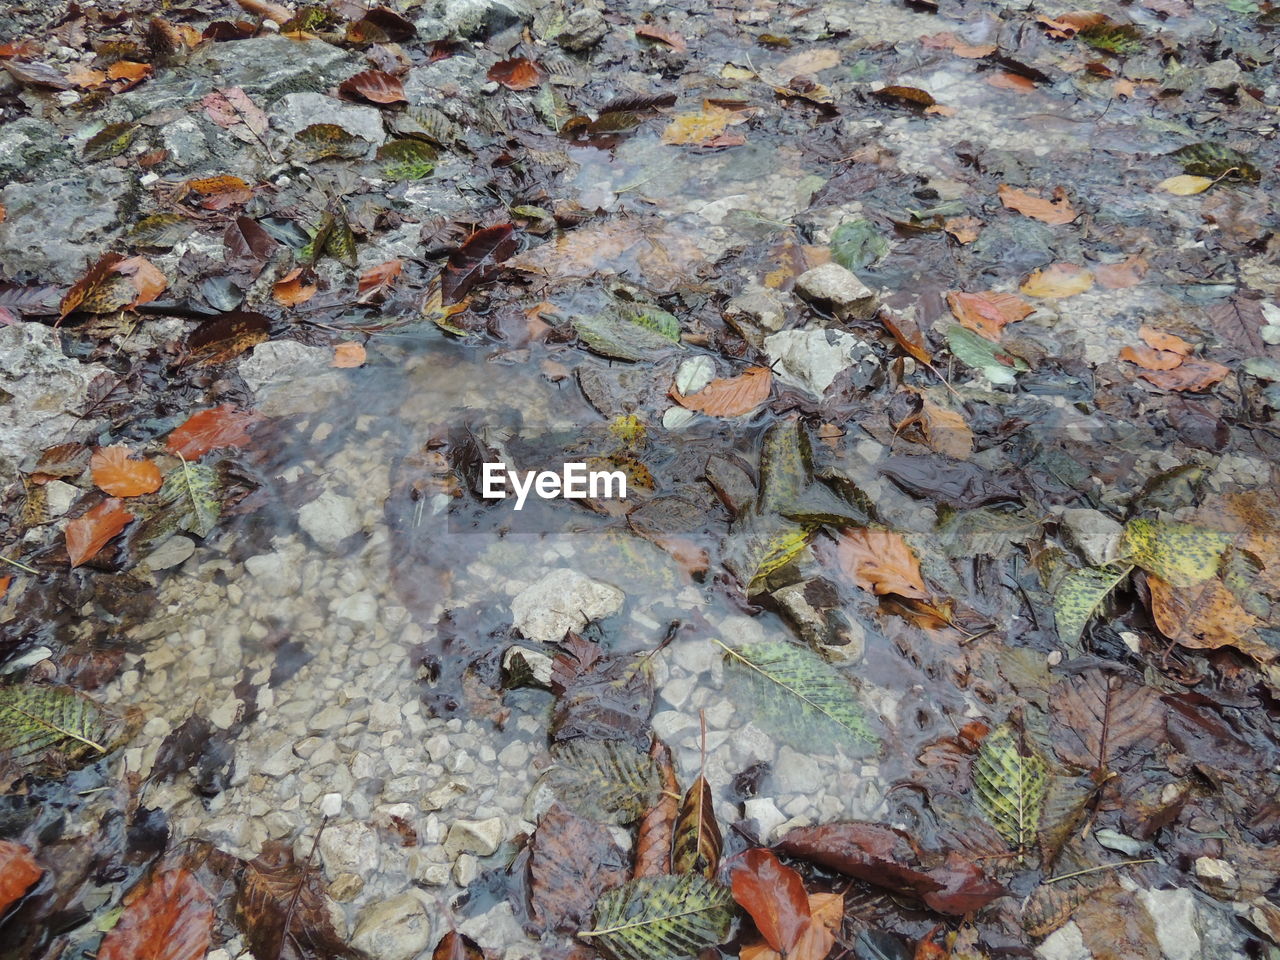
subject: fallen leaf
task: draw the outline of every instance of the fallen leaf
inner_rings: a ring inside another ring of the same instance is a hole
[[[60,301],[59,316],[64,318],[76,310],[95,313],[112,312],[128,303],[131,296],[120,293],[120,285],[113,282],[113,278],[118,278],[117,267],[125,258],[118,253],[106,253],[68,291]]]
[[[1139,327],[1139,335],[1147,345],[1156,350],[1172,352],[1186,357],[1193,353],[1194,347],[1191,343],[1176,335],[1157,330],[1144,324]]]
[[[655,735],[648,754],[657,763],[662,781],[662,792],[641,820],[637,829],[632,877],[667,875],[671,873],[671,851],[675,824],[680,808],[679,788],[672,763],[670,749]],[[553,678],[560,674],[559,688],[564,689],[575,679],[577,671],[566,679],[561,661],[558,656],[553,663]]]
[[[844,920],[844,895],[831,893],[814,893],[808,895],[809,910],[812,922],[791,952],[787,955],[786,960],[793,960],[802,956],[814,960],[821,960],[826,954],[819,954],[824,938],[821,931],[825,931],[834,940],[839,934]],[[765,942],[742,946],[739,955],[740,960],[784,960],[784,955],[774,950]],[[829,951],[831,942],[825,948]]]
[[[42,875],[43,871],[28,848],[19,844],[6,840],[0,840],[0,917],[4,916],[12,904],[21,899]]]
[[[190,460],[198,459],[212,450],[225,447],[244,447],[251,441],[249,429],[263,419],[257,412],[241,410],[231,404],[222,404],[216,407],[198,412],[169,434],[166,444],[166,452]]]
[[[679,227],[658,218],[628,217],[585,225],[569,231],[556,239],[526,251],[511,260],[512,268],[553,280],[576,280],[594,277],[625,274],[634,282],[643,284],[656,294],[668,293],[682,286],[697,267],[706,261],[706,254],[693,237],[679,231]]]
[[[113,497],[131,497],[155,492],[162,485],[162,474],[152,460],[131,460],[129,447],[121,445],[97,449],[92,456],[90,463],[94,484]]]
[[[103,86],[107,83],[107,76],[105,71],[81,66],[77,66],[70,70],[65,78],[80,89],[96,89]]]
[[[1103,14],[1090,11],[1079,11],[1062,14],[1055,18],[1044,16],[1037,17],[1037,21],[1046,27],[1048,35],[1057,39],[1068,39],[1074,37],[1079,32],[1104,23],[1107,18]]]
[[[932,362],[932,357],[922,332],[914,320],[905,315],[896,314],[886,308],[882,308],[877,315],[882,324],[895,340],[910,356],[923,363],[927,364]]]
[[[241,178],[231,175],[221,175],[212,177],[187,180],[183,185],[186,192],[198,195],[200,204],[204,209],[221,210],[230,206],[241,205],[252,199],[253,193],[251,186]]]
[[[491,66],[487,74],[488,79],[512,90],[520,91],[537,87],[542,81],[541,71],[537,64],[527,58],[519,57],[498,62]]]
[[[357,368],[363,365],[367,359],[365,347],[359,343],[351,342],[343,342],[336,345],[334,356],[331,366],[337,368]]]
[[[751,111],[728,108],[705,100],[699,112],[682,114],[674,118],[662,132],[662,143],[670,145],[707,145],[725,133],[728,126],[744,123],[749,119]]]
[[[714,811],[714,802],[710,786],[704,775],[699,775],[686,792],[682,800],[674,831],[672,850],[672,870],[676,873],[700,873],[713,881],[718,871],[723,840]]]
[[[440,940],[432,954],[431,960],[486,960],[482,947],[469,937],[454,930],[449,930]]]
[[[324,893],[320,872],[308,862],[296,863],[291,843],[284,841],[266,841],[258,857],[246,864],[238,880],[239,894],[236,900],[236,921],[243,931],[251,955],[260,958],[296,958],[322,957],[328,960],[357,960],[365,955],[348,947],[333,927],[330,903]]]
[[[279,24],[284,24],[293,18],[294,14],[288,8],[269,0],[236,0],[240,7],[251,14],[267,19]]]
[[[188,870],[178,868],[156,873],[139,894],[137,890],[131,891],[119,920],[103,939],[97,953],[98,960],[202,960],[209,949],[214,917],[213,899]]]
[[[944,230],[954,238],[958,243],[965,244],[973,242],[978,238],[983,222],[975,217],[960,217],[944,220]]]
[[[93,558],[108,542],[122,531],[134,517],[119,499],[111,498],[101,502],[82,515],[68,522],[65,531],[66,546],[72,568],[76,567]]]
[[[1160,388],[1177,391],[1203,391],[1221,381],[1231,372],[1230,368],[1212,361],[1193,359],[1186,359],[1178,367],[1167,370],[1141,370],[1138,375]]]
[[[13,575],[7,574],[0,577],[0,599],[3,599],[12,583]],[[0,850],[0,871],[8,868],[4,866],[4,854]],[[3,880],[0,880],[0,900],[3,901]],[[0,914],[2,914],[7,904],[0,902]],[[4,876],[1,871],[0,876]]]
[[[992,87],[1009,90],[1018,93],[1031,93],[1037,89],[1035,81],[1025,76],[1007,71],[999,71],[988,76],[986,82]]]
[[[270,320],[262,314],[249,311],[232,311],[205,322],[189,335],[185,345],[189,355],[187,362],[210,365],[225,362],[236,357],[252,347],[269,340]]]
[[[797,872],[781,863],[773,851],[753,847],[732,862],[731,885],[734,899],[751,917],[760,933],[772,949],[779,953],[790,954],[812,920],[808,900],[801,877]]]
[[[1147,260],[1144,256],[1134,255],[1119,263],[1102,265],[1094,268],[1094,275],[1099,285],[1105,289],[1124,289],[1137,285],[1145,275],[1149,265]]]
[[[1119,358],[1134,363],[1148,370],[1171,370],[1181,365],[1185,359],[1183,355],[1164,350],[1158,350],[1145,346],[1127,345],[1120,350]]]
[[[1179,588],[1152,574],[1148,574],[1147,580],[1151,598],[1152,619],[1163,635],[1184,647],[1194,649],[1214,649],[1224,646],[1234,646],[1263,660],[1275,659],[1278,652],[1250,636],[1263,622],[1243,608],[1239,600],[1220,579],[1213,578],[1191,586]]]
[[[1065,263],[1056,263],[1034,272],[1021,284],[1020,291],[1026,295],[1041,298],[1063,298],[1073,296],[1088,290],[1093,286],[1093,275],[1081,266]]]
[[[16,82],[22,85],[48,89],[65,90],[71,87],[72,83],[54,67],[42,61],[32,60],[6,60],[0,64]]]
[[[682,35],[677,31],[654,24],[647,24],[636,27],[635,33],[639,37],[660,41],[680,52],[687,50],[687,43]]]
[[[122,276],[128,277],[137,292],[136,296],[128,306],[132,308],[154,300],[168,287],[168,281],[162,272],[142,256],[134,256],[120,261],[113,269]]]
[[[122,60],[111,64],[106,71],[108,79],[117,82],[112,85],[113,92],[123,92],[137,85],[152,75],[153,67],[149,64]]]
[[[771,390],[772,376],[768,367],[750,367],[736,377],[711,380],[702,390],[686,396],[673,387],[671,397],[683,407],[712,416],[723,417],[736,417],[751,412],[768,399]]]
[[[498,272],[499,266],[514,253],[518,245],[512,224],[508,223],[489,227],[473,233],[463,245],[451,255],[442,273],[441,286],[442,302],[446,305],[455,304],[462,300],[475,285],[488,279]]]
[[[398,78],[381,70],[368,70],[356,74],[342,82],[337,89],[338,97],[347,100],[363,100],[376,104],[408,103],[402,84]]]
[[[532,839],[532,851],[529,862],[530,894],[533,916],[540,929],[572,933],[585,928],[590,922],[592,913],[601,894],[626,882],[625,857],[613,840],[608,827],[578,815],[556,802],[542,817]]]
[[[311,272],[308,268],[298,267],[279,279],[273,286],[272,294],[275,301],[285,307],[296,306],[307,301],[317,293],[317,286],[311,282]]]
[[[955,459],[966,460],[972,453],[974,435],[961,413],[943,407],[921,394],[921,410],[898,425],[897,430],[913,424],[919,427],[926,443],[932,450]]]
[[[362,272],[358,279],[358,301],[362,303],[374,302],[383,297],[403,271],[403,260],[394,259],[371,267]]]
[[[930,879],[942,885],[940,890],[924,892],[921,898],[928,907],[938,912],[955,916],[962,916],[975,913],[994,900],[1006,895],[1008,891],[1000,884],[987,878],[977,864],[955,851],[949,851],[944,865],[927,871]]]
[[[774,845],[774,849],[788,856],[799,858],[897,893],[918,897],[944,889],[943,885],[919,868],[914,850],[904,833],[880,824],[852,821],[791,829]]]
[[[218,88],[201,99],[201,103],[209,119],[220,127],[227,129],[242,142],[261,141],[270,124],[267,116],[240,87]]]
[[[775,73],[784,78],[790,78],[799,75],[814,75],[839,65],[841,59],[839,51],[833,47],[814,47],[794,54],[785,59],[774,68]]]
[[[889,530],[872,528],[843,528],[836,537],[836,556],[841,567],[858,586],[879,596],[891,594],[912,599],[928,599],[929,595],[922,578],[918,562],[912,550],[899,535]]]
[[[1055,188],[1051,200],[1002,184],[998,188],[998,194],[1005,207],[1046,223],[1054,225],[1070,224],[1079,215],[1071,205],[1065,190],[1061,187]]]
[[[957,292],[948,292],[946,299],[951,312],[963,326],[991,340],[999,340],[1003,327],[1010,323],[1019,321],[1035,311],[1035,307],[1013,294],[994,291],[975,293]]]
[[[1160,189],[1177,196],[1187,196],[1194,195],[1204,192],[1217,181],[1208,177],[1183,174],[1167,178],[1158,185]]]

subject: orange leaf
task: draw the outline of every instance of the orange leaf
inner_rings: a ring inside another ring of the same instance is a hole
[[[797,872],[781,863],[775,854],[766,849],[754,848],[748,850],[734,861],[731,877],[732,894],[735,900],[752,918],[765,941],[778,953],[789,954],[810,924],[811,915],[802,879]]]
[[[656,25],[651,24],[638,26],[635,31],[636,35],[643,38],[661,41],[676,50],[682,52],[687,49],[687,43],[682,35],[674,30]]]
[[[947,303],[956,319],[965,327],[991,340],[999,340],[1004,326],[1022,319],[1034,311],[1034,307],[1015,295],[994,291],[979,293],[951,292],[947,294]]]
[[[1007,208],[1015,210],[1025,215],[1049,224],[1060,225],[1069,223],[1077,218],[1078,214],[1071,206],[1065,190],[1061,187],[1055,188],[1052,201],[1025,191],[1002,184],[998,188],[998,193],[1003,204]]]
[[[0,578],[0,600],[5,596],[12,581],[12,575],[5,575]],[[0,914],[2,913],[6,905],[0,902]],[[0,854],[0,863],[3,863],[3,856]],[[0,894],[0,901],[4,899]],[[4,880],[0,880],[1,885]]]
[[[100,70],[80,66],[69,71],[66,76],[69,81],[82,89],[95,89],[104,85],[107,81],[107,74]]]
[[[65,528],[66,548],[73,568],[91,559],[134,518],[119,499],[112,498],[103,501],[79,517],[70,521]]]
[[[497,82],[508,89],[520,91],[538,86],[541,82],[541,73],[537,64],[527,58],[519,57],[495,63],[488,71],[487,76],[489,80]]]
[[[1021,285],[1020,292],[1026,295],[1041,298],[1066,298],[1086,291],[1093,286],[1093,275],[1081,266],[1067,263],[1056,263],[1034,272]]]
[[[836,536],[836,556],[841,566],[859,587],[881,596],[890,594],[913,599],[928,599],[929,595],[922,578],[918,562],[911,549],[899,535],[891,531],[871,528],[846,528]]]
[[[36,862],[30,850],[26,847],[10,841],[0,840],[0,916],[4,915],[10,906],[22,897],[43,874],[43,870]]]
[[[358,277],[358,301],[364,303],[369,302],[385,293],[401,274],[404,266],[403,261],[399,259],[394,259],[368,268]]]
[[[958,242],[962,244],[967,244],[973,242],[978,238],[980,230],[983,225],[982,221],[974,217],[960,217],[944,220],[944,230]]]
[[[1146,344],[1156,350],[1169,351],[1184,356],[1189,356],[1194,350],[1193,345],[1180,337],[1166,332],[1158,331],[1146,325],[1142,325],[1139,330],[1139,334]]]
[[[1139,283],[1147,271],[1148,262],[1143,256],[1134,256],[1118,263],[1099,266],[1094,271],[1095,278],[1100,286],[1106,289],[1121,289],[1131,287]]]
[[[882,309],[878,315],[882,324],[904,350],[915,359],[926,364],[931,363],[932,358],[923,335],[915,321],[904,315],[897,315],[886,309]]]
[[[118,93],[130,89],[152,75],[153,68],[150,64],[128,61],[118,61],[108,67],[106,73],[108,79],[120,82],[113,84],[113,90]]]
[[[399,79],[381,70],[369,70],[358,73],[344,81],[337,87],[338,97],[348,100],[357,100],[362,99],[377,104],[408,103],[402,84]]]
[[[137,291],[137,296],[129,306],[133,307],[153,301],[168,287],[168,281],[164,274],[144,257],[134,256],[121,261],[115,268],[116,272],[129,278]]]
[[[1179,354],[1164,350],[1158,350],[1145,346],[1133,346],[1127,345],[1121,349],[1119,355],[1120,359],[1128,361],[1149,370],[1171,370],[1181,365],[1185,358]]]
[[[358,343],[350,342],[344,342],[335,345],[335,354],[331,366],[337,368],[356,368],[362,366],[366,361],[366,350],[364,346]]]
[[[131,497],[155,492],[162,484],[162,475],[155,463],[149,460],[132,460],[128,447],[120,445],[96,449],[90,461],[90,465],[94,483],[105,492],[114,497]]]
[[[103,939],[97,954],[98,960],[202,960],[209,949],[214,917],[213,899],[189,871],[179,868],[156,873],[141,892],[127,903],[118,923]]]
[[[966,459],[972,454],[974,434],[961,414],[946,408],[921,395],[921,408],[919,412],[899,425],[899,429],[913,423],[918,425],[930,449],[955,459]]]
[[[1036,85],[1034,81],[1022,75],[1006,71],[999,71],[987,77],[987,84],[1000,89],[1005,89],[1019,93],[1030,93],[1036,91]]]
[[[1141,370],[1139,375],[1153,384],[1163,389],[1178,391],[1203,391],[1219,382],[1230,373],[1230,368],[1215,362],[1189,358],[1177,367],[1169,370]]]
[[[296,268],[276,282],[273,287],[273,297],[281,306],[296,306],[309,300],[317,291],[317,286],[307,282],[303,275],[305,268]]]
[[[192,179],[185,182],[185,189],[201,196],[201,207],[212,210],[220,210],[230,206],[246,203],[252,198],[252,189],[246,181],[233,175],[222,175],[213,177]]]
[[[1224,646],[1234,646],[1263,660],[1275,659],[1275,651],[1250,635],[1263,622],[1243,608],[1238,599],[1222,581],[1215,578],[1188,588],[1178,588],[1149,573],[1146,580],[1150,591],[1152,618],[1161,633],[1181,646],[1196,649],[1214,649]]]
[[[1090,11],[1078,11],[1063,14],[1055,18],[1044,16],[1037,17],[1037,21],[1045,26],[1049,36],[1059,39],[1068,39],[1073,37],[1080,31],[1104,22],[1106,18],[1103,14]]]
[[[191,460],[197,459],[212,450],[223,447],[244,447],[251,440],[248,430],[262,419],[261,415],[251,411],[240,410],[230,403],[222,405],[196,413],[169,435],[166,446],[167,452]]]
[[[90,268],[83,277],[72,286],[64,296],[60,304],[60,316],[64,318],[81,306],[90,295],[104,284],[115,272],[117,267],[124,259],[120,254],[108,253]]]
[[[701,391],[687,396],[674,389],[670,392],[672,397],[678,404],[688,409],[720,417],[736,417],[752,411],[767,399],[770,394],[772,375],[767,367],[750,367],[737,377],[711,380]]]

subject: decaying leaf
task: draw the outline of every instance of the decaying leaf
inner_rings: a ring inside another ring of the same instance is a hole
[[[159,489],[162,482],[161,472],[152,460],[131,460],[129,447],[119,445],[97,449],[91,458],[90,465],[95,485],[113,497],[131,497],[154,492]]]
[[[6,840],[0,840],[0,918],[6,914],[10,906],[23,897],[41,877],[44,872],[28,848],[20,844]]]
[[[218,477],[213,467],[203,463],[191,463],[184,460],[166,476],[159,495],[160,502],[172,518],[177,527],[206,538],[215,528],[221,513],[221,506],[218,496]]]
[[[746,122],[752,114],[752,110],[731,108],[709,101],[704,101],[700,112],[680,114],[662,131],[662,142],[669,145],[690,145],[713,146],[724,133],[728,127]]]
[[[1162,634],[1182,646],[1191,649],[1215,649],[1225,646],[1232,646],[1262,661],[1274,660],[1280,654],[1280,650],[1257,639],[1256,630],[1264,623],[1245,608],[1240,599],[1223,581],[1215,578],[1180,588],[1155,575],[1148,575],[1147,582],[1151,597],[1151,611],[1153,620]]]
[[[671,861],[674,873],[698,872],[713,880],[718,870],[722,846],[722,837],[715,817],[712,791],[704,776],[699,775],[683,797],[675,827]]]
[[[773,950],[786,956],[809,960],[824,958],[835,940],[822,924],[814,922],[802,879],[796,871],[782,864],[773,852],[757,848],[748,850],[733,861],[731,880],[734,899],[750,915],[761,935]],[[815,925],[817,943],[801,946],[805,938],[815,938]]]
[[[1047,768],[1044,759],[1032,750],[1022,746],[1012,726],[1005,724],[992,730],[983,740],[973,766],[973,798],[979,809],[1008,843],[1021,853],[1034,844],[1045,796]]]
[[[1028,364],[1020,358],[1005,352],[990,340],[958,324],[947,329],[948,347],[957,359],[978,370],[994,384],[1012,385],[1017,382],[1016,373],[1029,369]]]
[[[1216,182],[1213,178],[1184,174],[1167,178],[1158,185],[1160,189],[1177,196],[1188,196],[1203,193]]]
[[[68,523],[65,530],[66,546],[72,568],[81,565],[94,557],[135,518],[120,499],[111,498],[103,501]]]
[[[1059,734],[1053,741],[1053,748],[1062,760],[1084,770],[1108,771],[1124,763],[1127,754],[1140,748],[1154,745],[1164,738],[1164,714],[1158,691],[1117,674],[1097,669],[1089,669],[1060,683],[1055,689],[1053,719]]]
[[[1033,312],[1035,307],[1013,294],[994,291],[979,293],[951,292],[947,294],[947,301],[952,313],[963,326],[993,341],[999,340],[1003,329],[1007,324],[1021,320]]]
[[[625,275],[633,282],[641,283],[657,294],[666,293],[679,287],[707,256],[695,240],[659,218],[631,217],[588,224],[569,231],[559,238],[521,253],[509,262],[514,269],[555,280],[578,280],[598,276]]]
[[[227,362],[255,346],[268,340],[270,333],[270,320],[263,314],[247,311],[232,311],[205,322],[188,337],[186,344],[189,354],[189,363],[211,365]]]
[[[1189,587],[1215,576],[1219,571],[1224,553],[1234,540],[1229,533],[1192,523],[1136,518],[1126,525],[1120,549],[1127,558],[1145,570],[1178,587]]]
[[[155,873],[143,886],[140,894],[137,889],[131,891],[118,922],[105,936],[98,950],[98,960],[202,960],[209,949],[214,917],[213,899],[188,870],[177,868]]]
[[[369,268],[361,273],[358,279],[358,300],[362,303],[378,302],[390,289],[403,272],[403,260],[393,259]]]
[[[542,73],[536,63],[523,57],[496,62],[489,70],[487,74],[488,79],[516,91],[527,90],[538,86],[542,80]]]
[[[929,594],[921,576],[919,564],[913,552],[900,535],[888,530],[872,528],[846,528],[836,537],[837,553],[842,568],[857,585],[879,596],[890,594],[915,599],[929,599]]]
[[[442,275],[441,288],[443,302],[448,305],[460,302],[474,286],[492,277],[498,270],[500,265],[515,252],[518,242],[513,234],[515,228],[510,224],[501,224],[477,231],[451,256]]]
[[[749,367],[736,377],[713,380],[695,394],[685,395],[673,387],[671,397],[683,407],[712,416],[725,417],[736,417],[752,412],[769,397],[772,380],[771,371],[766,367]]]
[[[363,365],[367,359],[366,349],[363,345],[355,342],[347,341],[335,345],[334,356],[330,366],[343,369],[357,368]]]
[[[626,858],[614,841],[607,826],[577,815],[557,803],[543,815],[534,834],[530,859],[531,899],[534,918],[542,929],[560,932],[575,932],[589,921],[595,904],[603,893],[621,885],[627,879]]]
[[[356,74],[341,82],[337,89],[338,96],[343,99],[352,100],[361,100],[380,105],[408,102],[401,81],[396,77],[381,70],[367,70]]]
[[[0,687],[0,750],[6,751],[12,760],[23,766],[33,766],[49,760],[65,769],[95,760],[113,750],[120,733],[116,718],[88,696],[70,688],[40,684],[11,684]]]
[[[998,194],[1005,207],[1046,223],[1056,225],[1068,224],[1080,215],[1071,205],[1065,189],[1061,187],[1054,188],[1052,199],[1047,199],[1029,192],[1003,184],[998,187]]]
[[[1055,263],[1041,270],[1037,270],[1027,277],[1019,288],[1022,293],[1028,296],[1052,299],[1069,297],[1085,292],[1093,286],[1094,280],[1092,273],[1081,266],[1065,263]]]
[[[548,774],[548,781],[558,798],[569,808],[585,816],[625,824],[639,819],[654,802],[661,788],[657,765],[652,759],[624,741],[579,738],[560,745],[552,752],[557,763]]]
[[[240,410],[232,404],[222,404],[193,415],[170,434],[166,442],[166,451],[189,460],[198,459],[214,449],[246,446],[250,441],[249,429],[262,420],[262,415],[252,411]]]
[[[1105,599],[1130,572],[1133,566],[1124,562],[1094,567],[1088,567],[1072,570],[1063,577],[1054,592],[1054,611],[1059,637],[1068,648],[1077,648],[1084,628]]]
[[[273,284],[272,296],[275,301],[282,306],[290,307],[304,303],[316,294],[318,288],[315,283],[311,282],[312,277],[310,272],[307,268],[299,267],[290,271]]]
[[[641,819],[637,830],[633,877],[658,876],[671,873],[671,854],[675,825],[680,809],[679,790],[669,748],[655,736],[650,748],[650,756],[658,766],[661,780],[661,791],[657,799]]]
[[[605,894],[597,904],[593,929],[581,931],[578,935],[598,947],[612,960],[675,960],[697,954],[701,949],[721,943],[727,934],[731,918],[732,898],[730,890],[695,873],[676,876],[638,878]]]

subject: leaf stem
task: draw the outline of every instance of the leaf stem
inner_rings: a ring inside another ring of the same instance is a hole
[[[24,571],[34,575],[38,575],[39,571],[23,563],[13,559],[2,556],[0,556],[0,561],[4,562]]]
[[[1154,859],[1148,858],[1100,865],[1047,879],[1042,883],[1049,884],[1084,875],[1131,865],[1136,865],[1158,862]]]

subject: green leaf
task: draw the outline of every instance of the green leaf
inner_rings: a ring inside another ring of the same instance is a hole
[[[353,233],[345,216],[335,215],[333,221],[332,226],[325,239],[323,250],[326,254],[344,265],[354,269],[357,265],[356,241]]]
[[[1177,587],[1189,587],[1215,576],[1218,572],[1224,551],[1233,543],[1229,534],[1188,523],[1140,518],[1128,522],[1119,548],[1123,555],[1148,572]]]
[[[191,222],[181,215],[175,214],[157,213],[144,218],[134,225],[128,237],[134,245],[142,247],[170,248],[188,235],[192,228]]]
[[[984,738],[973,765],[973,794],[975,803],[1001,836],[1013,847],[1021,851],[1031,846],[1035,838],[1044,801],[1047,783],[1047,767],[1043,758],[1033,751],[1022,752],[1014,729],[1006,723],[995,729]]]
[[[681,328],[678,318],[666,311],[651,305],[638,303],[629,305],[620,305],[618,309],[623,319],[653,331],[677,344],[681,341]]]
[[[425,178],[433,172],[438,151],[425,141],[412,139],[401,139],[386,143],[377,150],[376,159],[383,164],[383,173],[388,180],[416,180]]]
[[[463,138],[463,129],[443,112],[435,108],[425,106],[411,108],[395,117],[396,131],[403,136],[421,135],[443,147],[447,147]]]
[[[583,316],[573,318],[572,323],[579,338],[591,350],[604,356],[629,361],[640,361],[656,359],[669,351],[675,346],[671,339],[656,331],[613,314],[589,317]]]
[[[23,684],[0,687],[0,751],[10,752],[14,760],[25,765],[33,765],[54,749],[59,751],[64,761],[70,763],[84,762],[105,754],[112,749],[112,728],[115,722],[95,701],[67,687]]]
[[[370,144],[368,140],[350,133],[337,124],[318,123],[307,126],[294,135],[294,152],[301,160],[316,161],[328,158],[356,159],[365,157]]]
[[[1261,172],[1251,162],[1247,156],[1233,149],[1211,142],[1200,142],[1180,148],[1169,155],[1181,161],[1185,173],[1216,179],[1222,177],[1256,183],[1261,179]]]
[[[1137,52],[1143,48],[1143,34],[1137,26],[1130,24],[1121,24],[1107,19],[1097,24],[1085,28],[1078,33],[1078,37],[1091,47],[1115,54],[1127,54]]]
[[[671,960],[695,956],[703,949],[721,943],[727,936],[732,914],[732,896],[729,889],[698,874],[638,878],[604,894],[597,904],[594,929],[578,933],[615,960]]]
[[[159,499],[162,507],[172,512],[176,527],[206,538],[215,528],[221,513],[221,505],[217,497],[219,483],[215,468],[206,464],[189,462],[184,460],[180,467],[169,472],[159,492]]]
[[[962,362],[981,371],[994,384],[1010,385],[1016,382],[1015,373],[1029,369],[1028,365],[1022,360],[999,351],[997,345],[971,330],[957,324],[947,329],[948,346],[954,356]]]
[[[725,551],[724,564],[750,593],[770,574],[795,559],[807,545],[813,533],[814,526],[788,520],[776,514],[760,514],[753,511],[742,514],[735,520]]]
[[[556,764],[548,774],[548,781],[558,798],[576,812],[589,818],[625,824],[640,818],[656,800],[661,791],[660,775],[655,761],[626,742],[613,740],[596,740],[579,738],[565,743],[552,751]]]
[[[1097,567],[1089,567],[1071,570],[1062,578],[1054,592],[1053,603],[1058,634],[1064,645],[1072,649],[1077,648],[1085,626],[1108,595],[1132,570],[1132,564],[1110,564]]]
[[[870,729],[848,681],[818,655],[806,649],[786,642],[770,641],[731,647],[716,639],[726,652],[728,663],[750,685],[752,710],[781,735],[796,744],[812,745],[827,740],[851,748],[864,744],[878,744],[878,736]]]
[[[134,140],[139,128],[137,123],[112,123],[105,126],[97,133],[87,140],[83,148],[82,156],[85,161],[93,162],[116,157],[125,152]]]
[[[855,272],[876,262],[889,252],[889,243],[880,234],[872,223],[864,218],[843,223],[833,232],[829,246],[833,261],[849,270]]]

